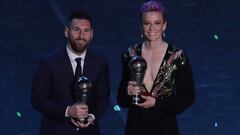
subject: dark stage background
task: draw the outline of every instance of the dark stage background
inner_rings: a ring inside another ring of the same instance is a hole
[[[120,70],[121,64],[120,55],[124,49],[140,40],[138,13],[140,3],[145,2],[144,0],[107,0],[103,1],[93,0],[42,0],[38,1],[30,0],[1,0],[0,3],[0,68],[0,87],[1,93],[0,104],[0,135],[37,135],[40,124],[40,113],[36,112],[31,106],[30,99],[30,93],[31,81],[37,65],[39,57],[51,51],[55,48],[65,46],[66,42],[63,33],[66,18],[73,9],[83,8],[88,10],[92,15],[94,22],[94,39],[90,47],[100,50],[107,56],[110,64],[111,74],[111,102],[107,111],[102,121],[103,124],[102,129],[103,135],[123,135],[123,133],[126,117],[126,111],[121,108],[121,112],[116,105],[116,90],[120,77]],[[240,44],[240,0],[162,0],[168,11],[168,16],[167,41],[172,44],[184,49],[188,54],[193,68],[197,98],[196,102],[190,109],[178,116],[181,134],[184,135],[240,135],[240,77]]]

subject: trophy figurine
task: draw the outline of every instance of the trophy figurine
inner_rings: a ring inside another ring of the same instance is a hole
[[[147,67],[147,63],[146,62],[141,56],[136,55],[131,57],[129,62],[130,76],[130,81],[132,81],[136,83],[136,85],[141,87],[145,74],[145,72]],[[140,100],[140,96],[138,95],[141,93],[133,95],[132,103],[135,104],[139,104]]]
[[[77,104],[88,104],[89,100],[90,100],[90,96],[92,88],[92,84],[90,80],[89,78],[88,80],[88,78],[84,76],[80,76],[78,80],[76,81],[75,88],[75,96]],[[83,117],[79,119],[80,123],[84,123],[86,120],[87,119]]]

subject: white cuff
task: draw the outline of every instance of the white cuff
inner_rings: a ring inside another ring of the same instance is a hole
[[[65,117],[69,117],[68,114],[68,112],[69,106],[68,106],[65,111]]]
[[[95,120],[95,116],[92,114],[87,114],[93,118],[93,122]]]

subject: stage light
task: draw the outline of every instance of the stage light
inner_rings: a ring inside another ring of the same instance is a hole
[[[16,114],[19,118],[20,117],[22,116],[20,112],[16,112]]]
[[[119,105],[116,105],[113,107],[114,111],[121,111],[121,109]]]
[[[219,38],[217,34],[214,34],[214,38],[215,40],[219,40]]]

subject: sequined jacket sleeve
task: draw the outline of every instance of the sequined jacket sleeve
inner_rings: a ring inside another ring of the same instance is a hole
[[[154,108],[151,109],[155,109],[167,115],[176,115],[184,111],[188,108],[194,103],[195,99],[195,91],[193,78],[191,66],[189,62],[189,60],[186,54],[184,54],[185,60],[185,64],[182,66],[176,71],[175,78],[174,94],[173,94],[169,97],[161,99],[162,98],[156,98],[156,104]]]

